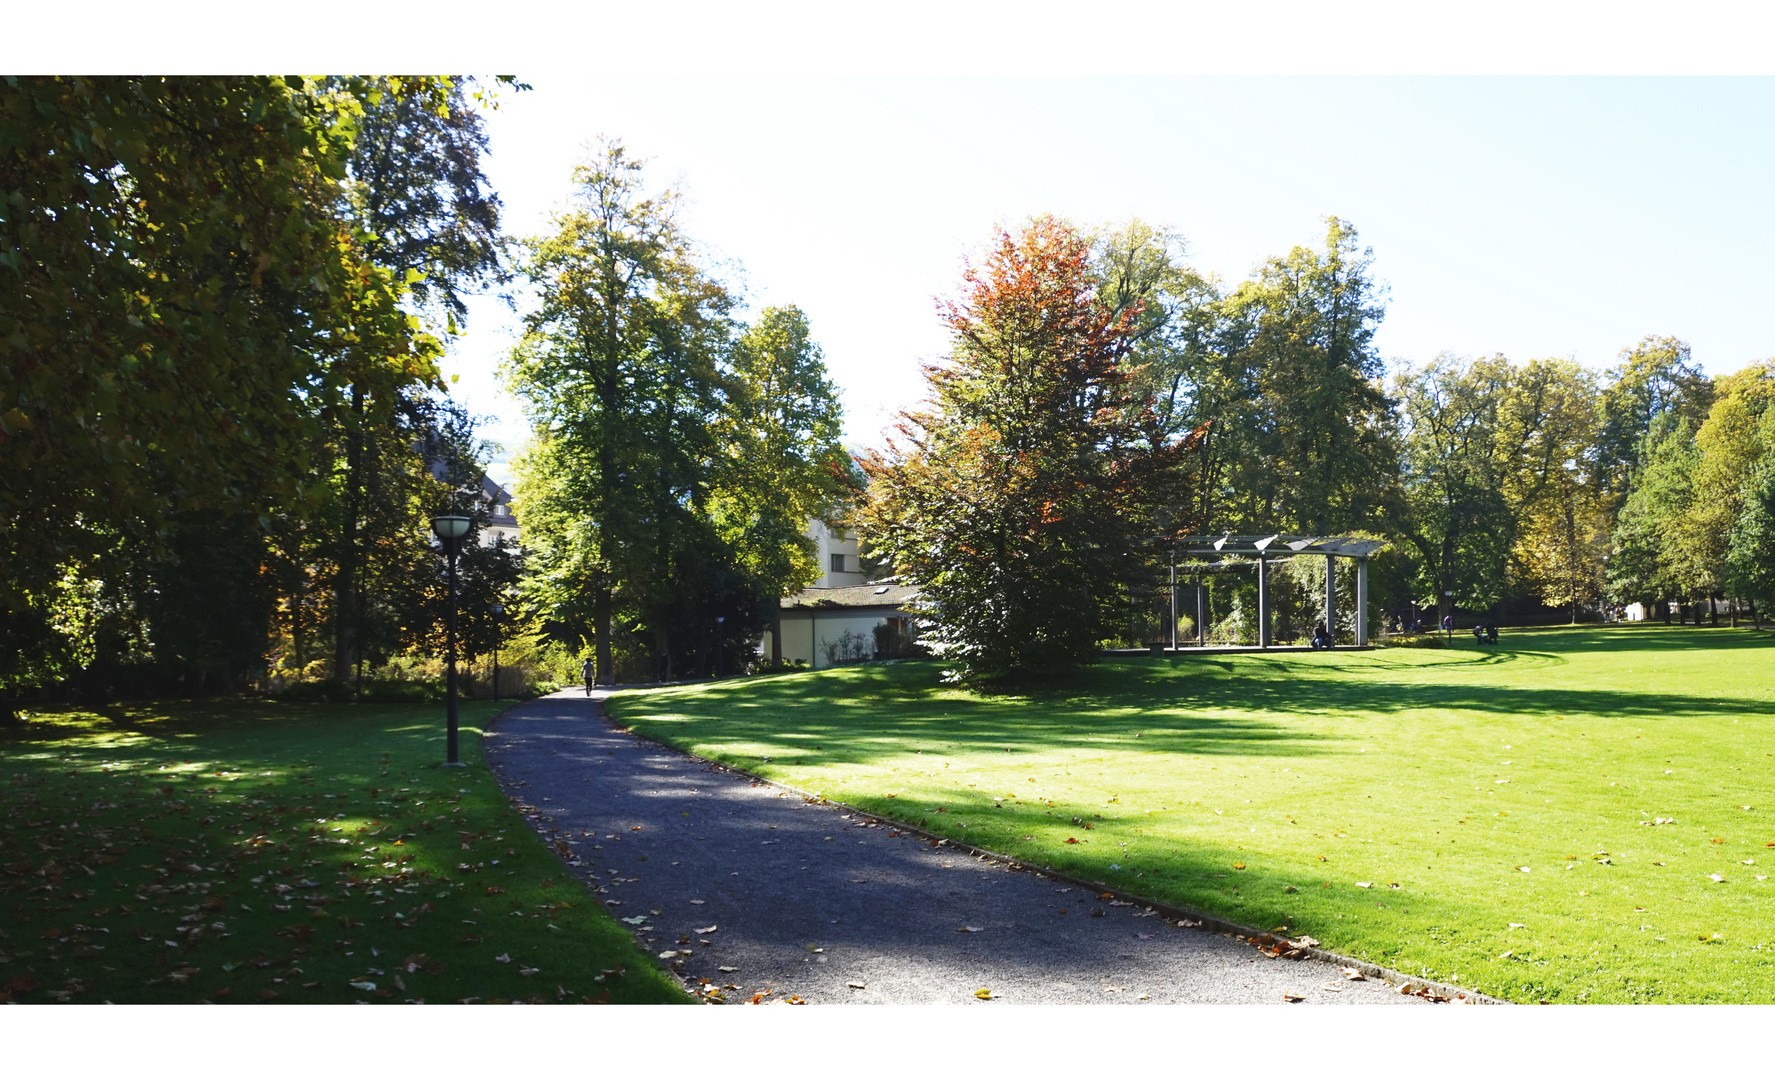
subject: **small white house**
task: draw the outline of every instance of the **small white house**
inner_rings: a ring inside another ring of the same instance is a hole
[[[802,662],[815,669],[876,658],[882,638],[905,642],[911,635],[912,617],[901,606],[917,594],[915,586],[876,584],[810,588],[781,600],[777,619],[762,641],[762,655],[772,662]]]

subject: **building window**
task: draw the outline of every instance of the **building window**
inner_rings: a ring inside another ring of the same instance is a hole
[[[841,573],[845,571],[844,555],[840,553],[834,553],[830,555],[830,571],[836,573]]]

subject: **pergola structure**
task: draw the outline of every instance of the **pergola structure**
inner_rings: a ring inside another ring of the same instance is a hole
[[[1271,617],[1267,567],[1271,559],[1323,554],[1326,561],[1325,584],[1326,627],[1335,629],[1336,602],[1335,598],[1336,560],[1343,557],[1356,560],[1357,590],[1355,633],[1357,647],[1369,644],[1367,621],[1368,557],[1388,544],[1379,540],[1303,535],[1236,535],[1228,533],[1217,536],[1187,536],[1174,551],[1171,572],[1171,647],[1177,648],[1177,558],[1255,557],[1258,576],[1259,644],[1263,649],[1271,646]],[[1196,594],[1198,645],[1206,646],[1206,607],[1203,589],[1198,581]]]

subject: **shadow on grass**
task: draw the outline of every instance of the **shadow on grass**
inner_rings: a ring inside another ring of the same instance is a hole
[[[1772,643],[1750,633],[1689,628],[1667,630],[1574,629],[1520,633],[1521,646],[1307,655],[1117,659],[1059,677],[1028,680],[986,696],[942,686],[937,662],[899,662],[659,690],[614,701],[615,711],[647,732],[671,739],[764,744],[776,748],[757,755],[804,765],[859,763],[910,752],[1037,752],[1059,749],[1121,748],[1181,754],[1256,753],[1285,758],[1329,753],[1342,738],[1332,733],[1300,731],[1288,722],[1306,716],[1384,715],[1409,723],[1420,713],[1442,724],[1444,710],[1511,718],[1593,715],[1673,723],[1718,714],[1727,703],[1738,716],[1775,716],[1775,702],[1631,687],[1624,669],[1621,689],[1510,685],[1511,674],[1566,666],[1576,654],[1599,652],[1624,657],[1705,647],[1726,654],[1770,649]]]

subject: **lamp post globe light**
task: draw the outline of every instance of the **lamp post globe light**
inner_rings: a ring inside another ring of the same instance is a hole
[[[448,570],[447,668],[447,760],[445,764],[449,766],[462,766],[459,757],[458,716],[458,689],[456,659],[456,623],[457,557],[462,539],[467,535],[472,521],[466,516],[450,514],[432,518],[432,528],[444,546]]]
[[[500,674],[499,659],[499,648],[501,633],[501,621],[506,609],[502,604],[497,602],[489,606],[494,622],[493,677],[493,700],[497,704],[500,700],[499,678]]]

